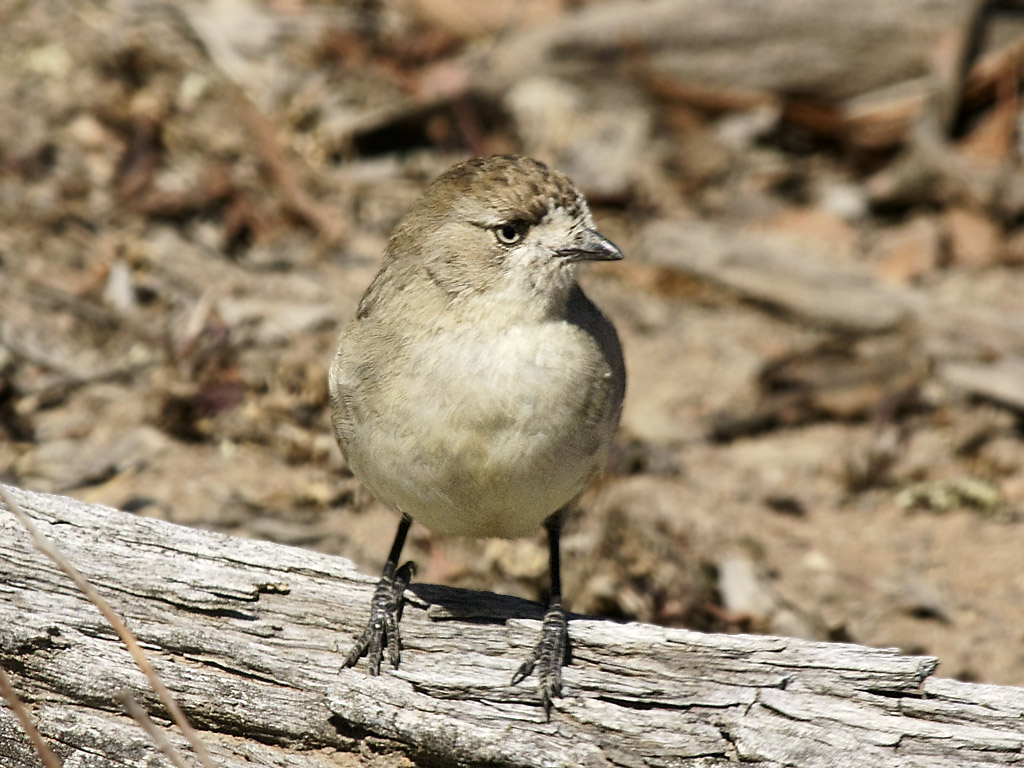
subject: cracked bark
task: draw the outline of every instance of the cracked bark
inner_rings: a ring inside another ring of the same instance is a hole
[[[968,766],[1024,764],[1024,690],[933,678],[937,660],[884,650],[773,637],[709,635],[646,625],[572,619],[573,658],[550,723],[544,720],[532,679],[514,688],[507,685],[524,649],[535,639],[541,608],[522,600],[419,584],[406,593],[403,668],[371,679],[362,668],[340,670],[342,654],[362,625],[376,579],[359,574],[342,558],[185,528],[59,497],[14,491],[26,511],[121,613],[217,759],[225,766],[452,765],[527,766],[718,766],[742,761],[760,766]],[[0,660],[58,755],[75,767],[162,765],[146,735],[115,705],[113,694],[126,689],[161,723],[166,719],[144,679],[94,607],[36,550],[13,516],[0,509]],[[11,712],[0,708],[0,764],[14,768],[38,765]],[[175,729],[168,729],[171,741],[183,745]]]

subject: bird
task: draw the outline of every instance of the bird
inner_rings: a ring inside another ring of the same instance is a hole
[[[560,534],[564,521],[605,462],[621,413],[627,377],[616,328],[583,292],[575,277],[581,262],[620,260],[623,252],[596,229],[586,199],[566,175],[537,160],[518,155],[496,155],[457,163],[431,183],[393,229],[380,268],[341,334],[329,375],[329,394],[334,432],[351,471],[401,521],[371,601],[369,622],[342,664],[350,668],[366,655],[370,675],[378,675],[385,648],[391,665],[397,670],[402,652],[399,626],[404,592],[415,572],[414,562],[397,567],[409,528],[415,519],[435,534],[516,539],[546,528],[549,550],[549,598],[538,641],[514,673],[510,685],[516,685],[537,670],[539,698],[549,719],[553,700],[562,696],[562,669],[569,655],[568,617],[562,605]]]

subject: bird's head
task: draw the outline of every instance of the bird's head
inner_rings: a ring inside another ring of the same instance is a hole
[[[480,295],[511,302],[528,302],[541,307],[565,302],[575,281],[575,265],[582,261],[601,261],[622,259],[620,249],[596,231],[586,200],[565,175],[527,157],[505,155],[471,160],[456,165],[433,182],[397,227],[388,251],[414,260],[457,301]]]

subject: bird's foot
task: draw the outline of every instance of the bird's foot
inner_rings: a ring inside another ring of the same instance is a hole
[[[385,573],[378,583],[371,601],[371,614],[367,626],[343,662],[343,667],[351,667],[364,655],[368,656],[368,673],[373,676],[379,675],[385,642],[387,649],[389,662],[395,670],[399,667],[401,646],[399,626],[404,601],[403,595],[415,571],[415,564],[409,560],[392,574]]]
[[[544,617],[541,630],[541,636],[530,655],[518,668],[511,681],[511,685],[516,685],[530,675],[537,666],[540,694],[546,717],[550,719],[552,699],[561,697],[562,668],[566,662],[569,645],[567,617],[560,604],[556,602],[550,605]]]

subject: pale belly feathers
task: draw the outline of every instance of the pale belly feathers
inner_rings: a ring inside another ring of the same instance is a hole
[[[457,343],[447,334],[428,344],[417,344],[417,354],[405,375],[389,383],[388,411],[375,410],[372,429],[354,419],[348,457],[354,472],[389,508],[409,515],[437,533],[515,538],[532,534],[546,518],[577,498],[603,462],[617,408],[607,382],[611,375],[606,360],[592,351],[596,345],[580,329],[564,322],[512,327],[484,341],[471,331],[462,333]],[[581,337],[591,354],[581,352]],[[594,407],[594,397],[609,400]],[[355,403],[361,399],[359,392],[351,392]]]

